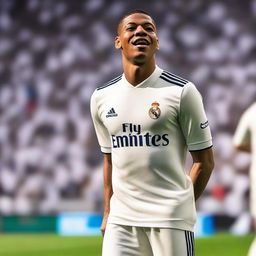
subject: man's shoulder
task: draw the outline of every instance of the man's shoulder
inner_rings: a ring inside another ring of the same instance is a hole
[[[256,103],[254,103],[244,112],[243,116],[247,117],[249,119],[255,120],[256,108]]]
[[[96,91],[98,91],[108,88],[113,85],[119,82],[122,78],[122,74],[112,79],[106,83],[96,88]]]
[[[163,70],[159,78],[167,83],[167,84],[181,87],[185,87],[184,86],[189,84],[191,82],[186,79],[182,77],[165,70]]]
[[[256,111],[256,102],[254,102],[249,108],[250,111],[254,112],[255,115]]]

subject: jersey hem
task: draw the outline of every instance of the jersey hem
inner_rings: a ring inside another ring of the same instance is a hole
[[[109,216],[108,223],[113,224],[128,226],[146,227],[159,228],[171,228],[175,229],[186,230],[194,232],[194,224],[190,224],[185,222],[186,221],[180,220],[158,221],[146,222],[148,221],[143,222],[143,221],[138,222],[134,221],[130,221],[116,220],[110,217]]]
[[[192,144],[188,145],[188,149],[189,151],[193,151],[202,150],[208,148],[212,146],[212,139],[210,139],[210,140],[202,142]]]
[[[110,154],[111,152],[111,148],[107,147],[102,147],[101,145],[101,152],[103,153]]]
[[[210,146],[202,149],[194,150],[189,150],[189,152],[193,152],[200,151],[212,148],[214,146],[212,145]]]

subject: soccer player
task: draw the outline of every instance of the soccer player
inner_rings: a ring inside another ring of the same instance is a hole
[[[256,114],[256,102],[250,107],[248,108],[242,116],[240,120],[234,136],[234,144],[237,149],[243,151],[247,152],[252,153],[252,162],[250,170],[250,208],[253,219],[254,228],[256,229],[256,170],[255,172],[256,166],[256,122],[255,118]],[[248,256],[256,256],[256,237],[251,245]]]
[[[212,140],[209,125],[204,110],[201,96],[193,84],[185,79],[163,70],[156,65],[155,54],[159,47],[155,22],[147,12],[136,10],[125,15],[118,25],[118,33],[115,39],[115,48],[121,50],[124,73],[102,86],[97,88],[91,98],[91,113],[99,144],[103,153],[104,163],[104,191],[105,205],[104,216],[101,228],[104,235],[103,246],[103,256],[183,256],[194,255],[194,240],[193,229],[196,218],[195,201],[202,193],[207,183],[213,168]],[[191,152],[193,164],[188,177],[184,169],[184,165],[187,149]]]

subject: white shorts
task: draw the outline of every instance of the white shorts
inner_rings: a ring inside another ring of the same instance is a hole
[[[103,243],[102,256],[194,256],[194,233],[190,231],[178,230],[180,229],[160,228],[138,227],[120,225],[114,224],[108,224],[105,233]]]

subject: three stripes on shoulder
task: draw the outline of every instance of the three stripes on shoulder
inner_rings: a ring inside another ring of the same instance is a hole
[[[184,79],[169,72],[165,71],[164,70],[160,76],[160,78],[168,82],[176,85],[181,87],[185,86],[188,82],[188,81]]]
[[[119,75],[119,76],[111,80],[107,83],[102,86],[97,88],[97,90],[100,90],[105,88],[111,85],[116,83],[122,79],[122,75]]]
[[[160,78],[172,84],[174,84],[181,87],[185,86],[188,82],[188,81],[167,71],[163,71],[161,75],[160,74]],[[119,75],[119,76],[111,80],[107,83],[102,86],[98,87],[97,90],[100,90],[105,88],[116,83],[122,79],[122,75]]]

